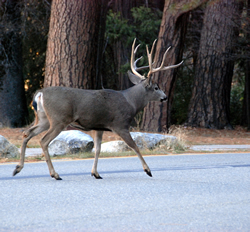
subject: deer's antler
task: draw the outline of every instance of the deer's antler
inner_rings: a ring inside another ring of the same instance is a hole
[[[157,40],[155,40],[152,46],[151,51],[149,54],[148,46],[146,46],[148,59],[149,65],[149,69],[150,69],[147,76],[148,77],[153,73],[160,71],[166,70],[179,67],[183,62],[182,60],[179,64],[168,66],[164,66],[164,61],[165,63],[166,56],[171,47],[171,46],[166,50],[163,56],[162,62],[160,66],[161,67],[155,68],[153,68],[152,65],[152,55],[154,48],[155,44]]]
[[[136,40],[135,38],[132,46],[131,57],[131,69],[133,73],[137,76],[142,79],[144,79],[146,78],[142,75],[138,73],[138,71],[147,68],[149,68],[149,73],[148,71],[147,77],[156,72],[170,69],[179,67],[183,62],[182,60],[179,64],[168,66],[164,66],[164,64],[166,57],[168,51],[170,50],[171,46],[166,50],[163,56],[162,62],[159,68],[153,68],[153,64],[155,63],[152,63],[153,57],[153,53],[155,45],[155,44],[157,40],[154,41],[151,50],[149,54],[149,50],[147,45],[146,47],[148,60],[149,65],[147,66],[137,67],[136,65],[139,60],[143,58],[141,57],[135,60],[135,55],[140,45],[140,44],[135,47],[135,44]]]
[[[134,74],[142,79],[145,79],[145,77],[137,72],[137,71],[150,67],[148,66],[137,67],[136,65],[139,60],[142,59],[142,56],[139,58],[135,60],[135,55],[137,51],[138,47],[139,49],[140,44],[136,46],[136,48],[134,48],[135,46],[136,38],[135,38],[132,46],[131,57],[131,69]]]

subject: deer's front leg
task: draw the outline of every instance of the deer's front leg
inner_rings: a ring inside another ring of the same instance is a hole
[[[95,136],[95,156],[94,163],[92,168],[91,175],[95,177],[97,179],[102,179],[102,178],[97,171],[97,167],[99,155],[100,154],[101,146],[103,131],[96,131]]]
[[[51,141],[65,128],[65,124],[57,124],[54,126],[52,125],[48,131],[41,140],[40,143],[44,153],[47,164],[49,169],[50,175],[51,177],[56,179],[57,180],[62,180],[59,175],[55,171],[52,163],[50,157],[48,150],[48,146]]]
[[[152,177],[151,171],[141,154],[139,150],[139,149],[134,141],[131,136],[128,130],[122,129],[124,130],[116,130],[115,132],[126,142],[128,146],[132,148],[136,153],[138,156],[142,164],[143,168],[147,175],[150,175],[148,176]]]

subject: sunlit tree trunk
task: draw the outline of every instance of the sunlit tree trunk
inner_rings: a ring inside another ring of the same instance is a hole
[[[190,102],[188,118],[188,125],[192,126],[221,129],[224,128],[231,128],[229,116],[230,114],[230,96],[231,86],[234,64],[233,54],[237,35],[237,30],[238,26],[236,20],[239,15],[239,7],[238,0],[223,0],[209,3],[205,11],[198,55],[195,67],[194,83],[191,101]]]
[[[50,24],[48,42],[46,56],[46,66],[44,86],[67,86],[71,87],[92,89],[96,87],[96,82],[97,76],[96,74],[97,62],[99,31],[101,8],[101,0],[80,0],[76,1],[68,0],[53,0],[52,2]]]

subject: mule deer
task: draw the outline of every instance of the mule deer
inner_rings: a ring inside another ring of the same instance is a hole
[[[121,91],[117,91],[109,89],[93,90],[87,90],[63,87],[50,87],[37,91],[34,96],[33,103],[36,115],[35,124],[29,129],[24,132],[20,160],[13,173],[14,176],[21,171],[24,165],[24,161],[26,146],[30,139],[44,131],[48,130],[40,141],[51,176],[57,180],[61,180],[60,176],[56,173],[52,164],[48,151],[48,145],[63,129],[69,125],[82,130],[95,130],[95,157],[91,175],[98,179],[102,179],[97,170],[97,165],[99,154],[100,154],[103,131],[112,131],[119,135],[137,154],[142,164],[144,171],[150,176],[152,176],[149,168],[142,156],[137,146],[131,137],[129,131],[130,124],[135,115],[146,106],[149,101],[163,101],[167,99],[166,95],[152,79],[152,74],[159,71],[175,68],[181,65],[182,62],[176,65],[164,67],[164,63],[166,55],[169,49],[165,53],[160,67],[153,69],[152,62],[152,55],[156,41],[154,41],[150,54],[147,46],[148,66],[138,68],[136,64],[142,57],[135,60],[135,56],[139,45],[135,48],[136,38],[132,44],[131,59],[131,69],[133,73],[129,74],[130,79],[135,85],[128,89]],[[146,78],[137,71],[149,67],[149,71]]]

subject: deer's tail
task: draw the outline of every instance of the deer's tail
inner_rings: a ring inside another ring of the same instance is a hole
[[[38,111],[44,111],[43,102],[43,94],[42,92],[38,92],[34,97],[32,105],[34,110],[37,112]]]

